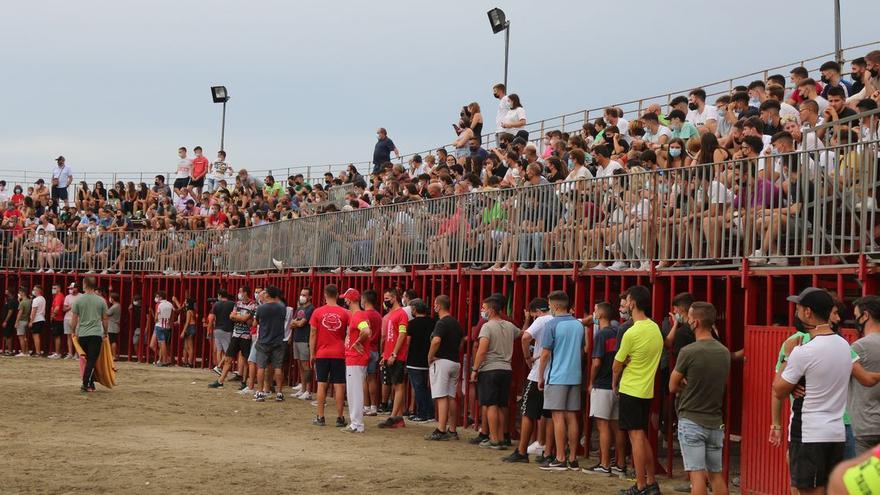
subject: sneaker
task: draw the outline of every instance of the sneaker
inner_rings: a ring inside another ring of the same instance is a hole
[[[535,458],[535,463],[539,465],[539,466],[545,464],[549,463],[552,459],[552,457],[545,457],[542,451],[541,453],[537,454]]]
[[[647,488],[644,490],[639,490],[637,485],[633,484],[630,488],[618,491],[620,495],[647,495]]]
[[[302,392],[303,390],[303,385],[300,383],[293,387],[291,391],[294,394],[298,394]]]
[[[756,249],[751,255],[748,259],[754,264],[766,264],[767,260],[763,253],[761,249]]]
[[[42,269],[40,269],[35,272],[39,274],[43,273],[44,270]]]
[[[450,440],[454,440],[456,441],[460,440],[460,438],[457,431],[447,431],[447,434]]]
[[[542,453],[543,451],[543,446],[537,441],[535,441],[527,447],[526,454],[529,455],[538,455]]]
[[[644,493],[648,495],[660,495],[661,493],[659,485],[656,481],[654,483],[647,485],[647,486],[643,492]]]
[[[615,271],[619,271],[627,269],[628,267],[629,269],[629,264],[622,261],[615,261],[609,268],[609,270]]]
[[[621,468],[616,465],[612,465],[611,468],[611,474],[618,477],[623,478],[627,477],[628,473],[626,467]]]
[[[450,439],[450,435],[447,432],[443,432],[436,428],[434,431],[429,434],[425,435],[425,440],[432,441],[447,441]]]
[[[312,420],[312,425],[316,426],[320,426],[322,427],[326,425],[326,422],[324,417],[317,417],[317,415],[313,421]]]
[[[403,418],[394,418],[390,417],[385,421],[379,423],[378,427],[385,429],[390,429],[405,428],[405,422]]]
[[[644,262],[641,262],[637,269],[639,271],[649,271],[651,270],[651,266],[650,262],[646,261],[642,261]]]
[[[596,474],[610,476],[612,472],[610,468],[604,467],[600,464],[596,464],[596,465],[590,468],[582,468],[582,472],[590,474]]]
[[[52,274],[56,272],[52,269],[49,269],[45,271],[45,273],[50,274]]]
[[[480,447],[484,448],[488,448],[494,450],[507,450],[507,446],[505,445],[501,442],[493,442],[489,441],[480,444]]]
[[[276,393],[275,397],[275,401],[278,402],[282,402],[284,401],[284,397],[283,393],[279,392],[280,393]]]
[[[473,445],[479,445],[483,442],[489,440],[489,436],[482,433],[481,433],[477,435],[479,436],[473,438],[469,440],[469,443]]]
[[[246,388],[247,386],[245,382],[241,382],[238,387],[239,392],[240,391]]]
[[[429,419],[416,416],[414,416],[410,418],[410,421],[417,423],[426,423],[430,421]]]
[[[343,427],[347,426],[347,423],[343,417],[337,417],[335,425],[337,427]]]
[[[82,386],[80,388],[80,392],[83,393],[88,393],[89,391],[88,387]]]
[[[512,445],[512,439],[509,437],[505,437],[500,443],[508,447],[511,447]]]
[[[673,491],[680,493],[691,493],[692,485],[689,483],[683,483],[685,484],[680,484],[673,487]]]
[[[222,374],[222,370],[218,367],[220,366],[216,366],[212,368],[212,370],[215,374],[219,376]]]
[[[254,392],[254,390],[246,386],[237,392],[239,393],[237,394],[244,395],[242,396],[248,395]]]
[[[15,357],[28,357],[28,354],[23,353],[21,352],[17,352],[19,353],[15,354]]]
[[[242,377],[239,373],[235,372],[233,372],[231,377],[230,377],[229,381],[242,381]]]
[[[265,402],[267,394],[265,392],[259,391],[254,394],[254,399],[252,399],[256,402]]]
[[[568,468],[566,461],[561,461],[554,459],[544,465],[540,466],[540,470],[551,471],[566,471]]]
[[[374,407],[370,407],[369,409],[365,409],[364,414],[364,416],[367,416],[374,417],[378,415],[377,409]]]
[[[512,463],[529,463],[529,458],[528,454],[523,454],[519,453],[518,449],[513,451],[513,453],[506,457],[502,459],[503,462]]]
[[[392,273],[406,273],[406,269],[404,268],[400,265],[396,265],[387,272]]]
[[[48,359],[60,359],[61,357],[61,355],[57,353],[53,353],[48,356]]]
[[[224,388],[224,384],[218,380],[217,380],[207,386],[210,388],[216,389],[220,388]]]
[[[306,390],[294,396],[296,399],[303,400],[311,400],[311,396],[310,391]]]
[[[357,429],[350,426],[348,426],[340,429],[341,432],[348,433],[364,433],[364,429]]]
[[[568,461],[567,466],[569,470],[574,471],[579,471],[582,469],[579,467],[579,463],[576,459],[575,461]]]
[[[787,258],[783,257],[770,257],[767,263],[772,266],[774,266],[785,267],[789,265],[789,262]]]

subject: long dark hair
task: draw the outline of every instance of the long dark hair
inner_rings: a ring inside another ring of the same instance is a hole
[[[511,110],[518,108],[521,108],[522,106],[519,96],[516,94],[511,94],[507,96],[511,103]]]
[[[714,152],[721,147],[715,135],[708,132],[703,134],[700,140],[700,147],[699,164],[701,165],[714,163]]]

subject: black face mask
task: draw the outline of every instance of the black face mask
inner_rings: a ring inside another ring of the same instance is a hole
[[[469,147],[470,151],[475,152],[479,150],[479,146],[475,146],[477,147]]]
[[[869,72],[871,75],[871,76],[876,78],[876,77],[880,76],[880,69],[870,69]]]
[[[823,75],[820,79],[822,83],[827,84],[829,84],[830,81],[829,80],[827,77]]]
[[[696,110],[698,109],[698,105],[695,103],[692,102],[688,104],[688,108],[691,110]]]
[[[864,335],[865,327],[865,322],[861,322],[858,320],[856,320],[855,323],[859,336]]]
[[[393,307],[393,303],[394,302],[385,300],[386,301],[383,301],[384,308],[389,310]]]
[[[160,182],[159,181],[155,181],[154,184],[154,185],[159,186],[160,184]]]

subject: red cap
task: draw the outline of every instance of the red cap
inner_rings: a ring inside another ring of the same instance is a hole
[[[342,299],[353,301],[359,301],[361,296],[359,291],[352,288],[348,288],[342,295]]]

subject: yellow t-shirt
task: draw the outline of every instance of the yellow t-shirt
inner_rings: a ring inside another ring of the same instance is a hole
[[[619,392],[634,397],[646,399],[653,398],[655,376],[661,356],[663,347],[663,339],[658,325],[650,319],[646,319],[634,323],[624,334],[620,346],[615,357],[615,361],[624,362],[629,356],[630,362],[625,367],[620,381]]]

